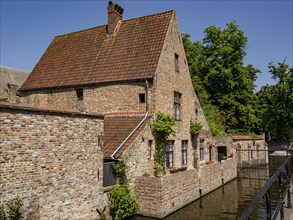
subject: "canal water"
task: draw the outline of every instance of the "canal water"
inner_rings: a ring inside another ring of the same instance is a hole
[[[254,168],[244,169],[239,172],[239,177],[212,192],[193,202],[188,205],[164,218],[164,220],[191,220],[196,219],[200,220],[237,219],[240,214],[241,214],[272,175],[280,164],[284,161],[285,157],[269,156],[270,165],[261,166]],[[265,219],[266,217],[265,201],[262,202],[254,212],[251,219]],[[271,193],[271,199],[277,201],[278,195],[278,190],[277,183],[274,184],[274,189]],[[135,220],[155,220],[152,218],[137,216]],[[272,208],[276,207],[276,202],[273,202]]]

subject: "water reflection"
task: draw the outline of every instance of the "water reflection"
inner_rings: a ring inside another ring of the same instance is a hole
[[[232,181],[203,197],[164,218],[164,220],[185,220],[202,219],[206,220],[221,219],[236,219],[252,200],[254,197],[265,184],[276,169],[276,168],[285,158],[270,158],[271,162],[270,166],[263,166],[256,168],[247,169],[240,171],[240,177]],[[264,219],[266,216],[266,211],[264,201],[255,211],[252,216],[252,219]],[[273,198],[278,198],[278,193],[277,186],[275,183],[275,190],[271,193]],[[155,219],[139,216],[138,216],[134,219],[141,220],[148,220]]]

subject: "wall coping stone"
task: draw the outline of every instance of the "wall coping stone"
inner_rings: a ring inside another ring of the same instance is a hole
[[[44,108],[27,105],[10,103],[6,102],[0,102],[0,109],[8,109],[19,110],[37,112],[44,113],[61,114],[75,116],[80,116],[98,118],[102,119],[104,118],[104,114],[99,113],[95,114],[91,113],[83,113],[78,111],[70,110],[66,110],[50,108]]]

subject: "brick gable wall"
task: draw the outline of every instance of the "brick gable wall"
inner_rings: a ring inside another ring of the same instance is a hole
[[[174,92],[177,92],[181,94],[180,113],[181,120],[176,122],[175,126],[176,136],[169,139],[174,140],[174,166],[181,167],[182,154],[181,149],[181,140],[188,140],[187,152],[188,154],[187,159],[188,167],[192,169],[193,159],[193,154],[194,150],[192,148],[190,133],[190,120],[196,120],[203,125],[202,133],[198,136],[205,139],[206,147],[208,147],[208,142],[212,144],[212,138],[211,133],[196,95],[193,88],[187,63],[185,53],[176,15],[175,13],[174,13],[169,25],[169,27],[163,48],[161,54],[155,77],[155,81],[154,85],[155,91],[155,111],[160,111],[174,116]],[[176,71],[175,66],[175,53],[179,56],[178,60],[179,66],[179,72]],[[197,118],[195,112],[198,108]],[[205,153],[208,153],[207,149]],[[207,154],[205,158],[208,158]]]

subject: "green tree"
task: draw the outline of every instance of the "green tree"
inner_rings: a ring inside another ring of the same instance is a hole
[[[192,43],[189,39],[189,35],[183,35],[183,40],[192,80],[194,87],[198,94],[204,110],[207,105],[210,112],[211,120],[208,120],[210,126],[211,121],[216,121],[220,118],[220,128],[223,128],[222,124],[225,124],[226,130],[230,130],[246,132],[254,131],[257,127],[258,121],[256,117],[256,111],[255,107],[257,103],[257,98],[254,92],[256,75],[260,71],[251,65],[244,65],[243,60],[246,54],[247,38],[239,27],[235,22],[227,23],[226,29],[222,29],[214,26],[207,27],[204,32],[205,35],[202,41]]]
[[[261,88],[261,90],[257,93],[259,101],[259,115],[262,119],[262,128],[267,131],[271,134],[273,140],[277,141],[281,141],[292,140],[293,136],[293,68],[288,66],[285,62],[276,64],[271,63],[268,64],[269,72],[272,74],[272,78],[278,82],[274,85],[267,85]]]

